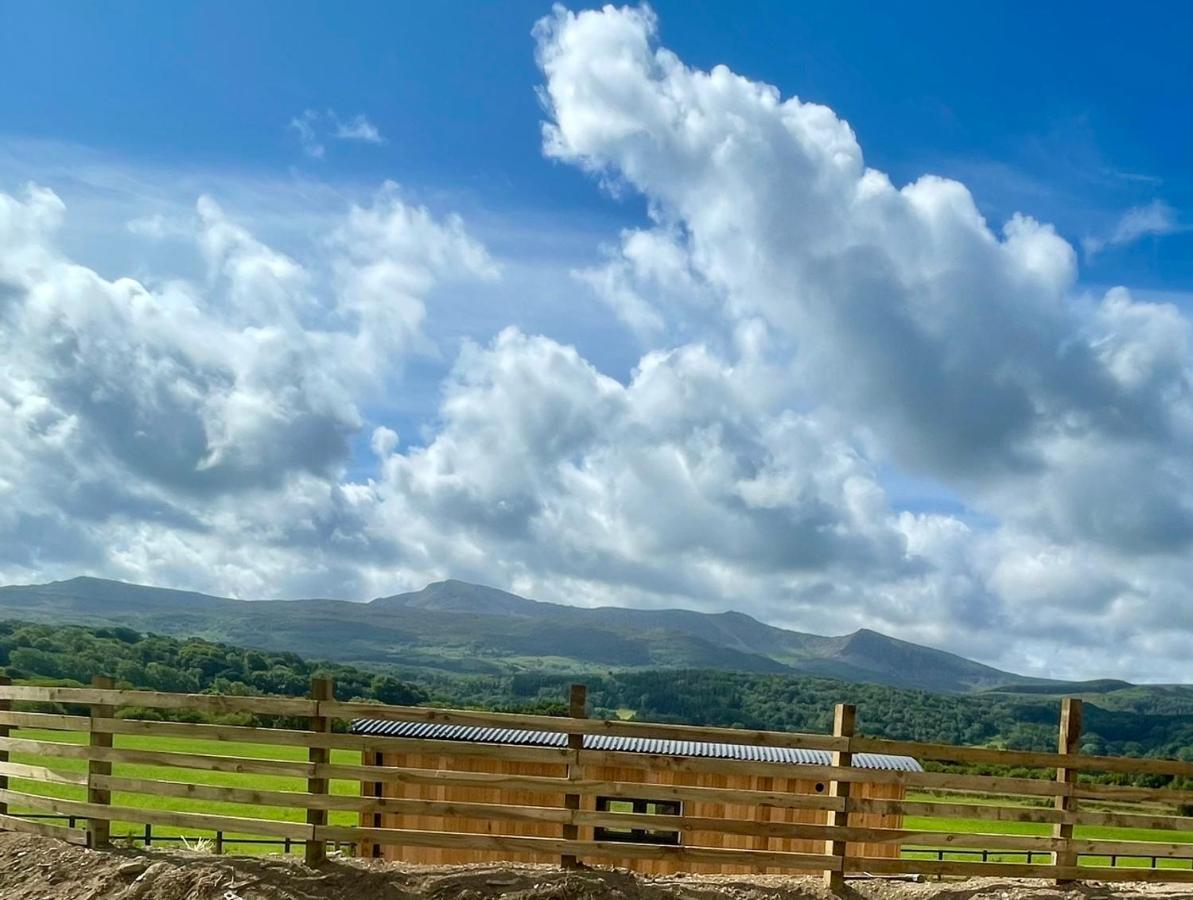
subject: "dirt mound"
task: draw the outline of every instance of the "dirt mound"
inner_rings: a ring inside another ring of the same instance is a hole
[[[292,859],[230,857],[180,851],[119,850],[96,852],[41,837],[0,832],[0,897],[4,900],[319,900],[604,900],[827,900],[831,897],[817,879],[780,876],[641,876],[617,870],[563,871],[554,867],[519,865],[429,867],[333,858],[315,871]],[[1065,890],[1039,882],[977,879],[961,882],[916,884],[886,881],[852,881],[849,890],[854,900],[1159,900],[1193,900],[1191,886],[1149,885],[1087,885]]]

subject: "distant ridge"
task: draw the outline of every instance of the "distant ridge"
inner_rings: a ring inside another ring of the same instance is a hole
[[[0,587],[0,617],[38,622],[122,625],[153,632],[210,639],[346,662],[393,665],[457,673],[501,673],[544,670],[577,672],[645,668],[696,668],[825,676],[850,681],[959,693],[1001,688],[1046,693],[1064,689],[1067,683],[1028,678],[977,663],[954,654],[898,640],[866,628],[844,636],[823,636],[773,627],[740,612],[711,614],[679,609],[649,610],[615,607],[582,608],[534,600],[491,587],[453,580],[432,583],[420,590],[359,603],[330,599],[246,601],[87,577],[36,585]]]

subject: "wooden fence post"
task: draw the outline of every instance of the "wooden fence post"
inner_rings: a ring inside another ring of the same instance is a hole
[[[836,867],[823,871],[824,884],[834,893],[843,893],[845,876],[845,858],[847,854],[847,842],[830,839],[825,842],[825,855],[836,857],[838,862]],[[830,827],[847,827],[849,816],[848,807],[851,782],[832,780],[829,786],[829,796],[844,800],[844,810],[828,810],[826,824]],[[851,704],[837,704],[835,708],[833,733],[836,738],[853,738],[856,718],[856,707]],[[852,765],[852,753],[849,747],[849,741],[846,750],[832,751],[832,763],[833,767],[848,767]]]
[[[0,711],[10,711],[12,707],[12,701],[6,698],[0,700]],[[0,737],[9,737],[11,727],[6,724],[0,724]],[[0,775],[0,790],[7,790],[9,786],[8,775]],[[0,749],[0,763],[9,763],[9,751]],[[0,687],[6,687],[11,685],[11,679],[6,676],[0,676]],[[0,815],[8,815],[8,806],[7,802],[0,801]]]
[[[1079,753],[1083,714],[1083,701],[1077,698],[1063,698],[1061,707],[1058,742],[1058,752],[1064,755]],[[1073,836],[1074,825],[1068,821],[1053,825],[1053,836],[1063,841],[1063,849],[1053,853],[1053,864],[1058,867],[1072,867],[1077,865],[1077,854],[1070,849],[1069,844]],[[1055,808],[1066,813],[1076,812],[1078,805],[1077,798],[1068,793],[1055,797]],[[1056,776],[1058,784],[1070,786],[1076,783],[1078,774],[1076,770],[1058,766]],[[1055,882],[1059,885],[1071,884],[1075,880],[1068,878],[1057,878]]]
[[[334,700],[334,683],[332,679],[315,677],[311,679],[310,699],[318,701]],[[305,863],[309,866],[316,866],[326,859],[326,850],[324,841],[315,839],[313,832],[312,837],[305,842]],[[309,728],[312,732],[321,734],[331,732],[330,718],[318,714],[320,710],[317,702],[315,713],[311,718]],[[309,750],[308,761],[315,766],[327,764],[330,760],[330,748],[311,746]],[[329,791],[329,779],[318,777],[309,777],[307,791],[310,795],[326,795]],[[307,823],[312,827],[312,831],[327,824],[327,808],[307,810]]]
[[[90,804],[111,805],[111,791],[94,787],[95,778],[103,776],[110,776],[112,772],[112,762],[89,759],[88,764],[87,799]],[[113,748],[113,733],[96,730],[95,720],[115,717],[115,707],[107,704],[90,704],[89,747],[94,748]],[[106,818],[89,818],[88,823],[88,845],[93,849],[103,849],[111,846],[110,837],[111,821]],[[92,688],[112,691],[115,687],[114,679],[109,676],[97,675],[92,678]]]
[[[569,701],[569,716],[575,719],[587,718],[587,689],[585,684],[572,684],[570,688]],[[583,734],[568,732],[568,749],[573,752],[572,759],[568,766],[567,774],[568,780],[576,780],[582,777],[582,768],[579,764],[577,753],[583,748]],[[570,811],[579,811],[581,803],[581,795],[568,793],[564,798],[564,808]],[[563,840],[579,840],[579,827],[574,824],[565,824],[562,829]],[[563,854],[560,859],[561,866],[569,870],[581,867],[578,858],[572,854]]]

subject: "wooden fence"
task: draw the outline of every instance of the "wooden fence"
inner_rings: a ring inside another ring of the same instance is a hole
[[[1193,778],[1193,763],[1161,759],[1079,755],[1080,700],[1064,700],[1057,753],[1046,753],[887,740],[853,734],[853,708],[839,707],[832,735],[760,731],[585,718],[580,708],[569,718],[335,701],[331,683],[316,679],[310,698],[249,697],[115,690],[107,680],[90,689],[0,685],[0,827],[101,847],[112,841],[112,823],[212,832],[231,844],[239,836],[264,836],[304,843],[307,862],[320,863],[329,844],[397,845],[557,855],[564,864],[631,858],[750,867],[763,871],[820,871],[833,887],[857,873],[1193,882],[1193,817],[1180,814],[1193,802],[1193,790],[1091,783],[1084,772]],[[611,766],[649,770],[791,777],[790,764],[587,749],[582,735],[610,735],[829,751],[833,764],[800,766],[798,774],[830,785],[823,794],[604,781],[575,776],[587,767]],[[566,747],[515,746],[343,733],[334,724],[357,717],[558,732],[572,736]],[[823,824],[697,818],[682,814],[654,815],[586,809],[575,797],[648,798],[824,811]],[[558,838],[360,826],[365,813],[406,813],[557,824]],[[361,755],[410,752],[557,764],[572,772],[568,778],[360,764]],[[366,788],[379,783],[512,790],[566,799],[562,805],[467,804],[380,796]],[[683,834],[714,831],[756,837],[751,849],[579,839],[580,828],[590,827],[672,829]],[[920,760],[1056,771],[1039,777],[864,769],[850,764],[857,753],[903,754]],[[306,728],[268,728],[127,718],[118,713],[128,707],[213,714],[248,713],[305,722]],[[911,794],[899,800],[863,798],[848,789],[859,782],[900,784]],[[851,816],[896,815],[928,825],[881,828],[851,826]],[[768,842],[786,837],[824,842],[820,854],[767,849]],[[851,847],[887,843],[903,846],[904,855],[881,858],[851,855]],[[14,710],[14,704],[57,704],[89,711],[86,715]],[[29,813],[85,819],[85,831],[22,817]],[[196,742],[236,742],[236,755],[179,746]],[[1132,860],[1159,861],[1155,869],[1130,865]]]

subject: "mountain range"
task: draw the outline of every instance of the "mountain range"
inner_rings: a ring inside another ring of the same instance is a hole
[[[533,600],[493,588],[454,580],[431,583],[422,590],[360,602],[326,599],[248,601],[85,577],[44,584],[0,587],[0,617],[33,622],[128,626],[145,632],[190,636],[356,664],[467,674],[502,674],[521,671],[581,672],[674,668],[817,675],[849,681],[955,693],[991,690],[1094,693],[1130,686],[1121,681],[1065,682],[1028,678],[866,629],[841,636],[824,636],[773,627],[740,612],[704,613],[679,609],[649,610],[615,607],[584,608]]]

